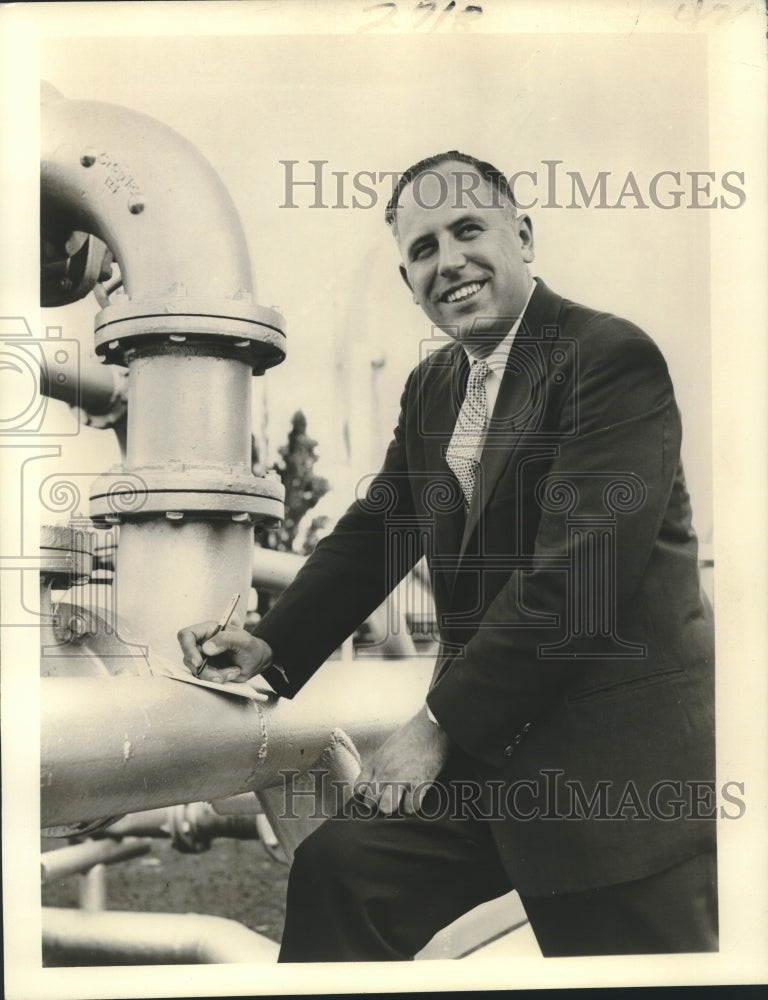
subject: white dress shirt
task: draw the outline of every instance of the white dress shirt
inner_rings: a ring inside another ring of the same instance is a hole
[[[532,279],[527,298],[519,316],[507,334],[485,359],[491,371],[486,379],[487,419],[491,419],[511,349],[525,311],[535,288],[536,282]],[[480,355],[475,355],[470,347],[463,345],[470,363]],[[484,441],[480,441],[475,457],[479,460]]]
[[[525,311],[535,288],[536,284],[535,280],[531,280],[530,289],[521,313],[507,334],[485,359],[491,370],[486,379],[487,419],[491,419],[511,349]],[[426,715],[429,721],[439,726],[439,722],[432,712],[429,706],[425,704]],[[464,346],[465,351],[471,364],[476,356],[468,347]],[[480,441],[475,457],[479,460],[484,441]]]

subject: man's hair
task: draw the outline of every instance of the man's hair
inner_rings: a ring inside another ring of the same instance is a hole
[[[512,190],[504,174],[490,163],[456,150],[452,150],[425,158],[408,168],[401,176],[385,209],[385,222],[396,232],[396,214],[402,191],[420,175],[435,168],[444,163],[454,161],[468,164],[476,170],[510,205],[514,213],[516,204]]]

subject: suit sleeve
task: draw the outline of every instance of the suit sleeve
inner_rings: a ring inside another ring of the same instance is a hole
[[[400,416],[381,471],[357,489],[363,495],[354,502],[338,522],[331,534],[321,540],[294,580],[253,632],[270,643],[276,661],[286,674],[270,668],[263,674],[279,695],[292,698],[326,659],[382,602],[418,560],[419,553],[414,552],[397,562],[389,558],[386,543],[387,523],[390,517],[413,513],[413,502],[408,478],[405,439],[406,408],[413,376],[412,372],[403,393]]]
[[[665,361],[652,341],[640,332],[619,327],[603,331],[568,388],[578,416],[575,434],[562,423],[558,450],[539,492],[539,518],[530,570],[514,570],[487,607],[477,629],[462,653],[443,663],[427,699],[429,707],[451,738],[472,756],[499,765],[512,735],[532,727],[594,653],[597,661],[616,655],[613,635],[590,635],[583,655],[588,659],[568,655],[552,658],[540,655],[542,646],[556,643],[564,624],[580,613],[586,614],[589,597],[578,570],[589,560],[590,531],[574,530],[574,513],[583,525],[600,526],[610,519],[613,532],[610,566],[602,566],[592,578],[598,602],[609,601],[617,617],[634,596],[646,572],[669,501],[678,461],[681,435],[680,421]],[[607,513],[606,503],[614,503],[614,514]],[[575,412],[568,405],[561,412]]]

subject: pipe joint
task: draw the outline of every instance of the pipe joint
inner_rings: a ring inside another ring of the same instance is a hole
[[[195,300],[186,296],[182,287],[174,286],[174,295],[157,300],[133,301],[111,304],[97,314],[95,325],[95,350],[97,355],[110,364],[128,365],[139,349],[150,349],[155,353],[161,352],[164,345],[172,349],[182,343],[205,348],[207,354],[224,350],[226,356],[249,365],[254,374],[260,375],[283,361],[286,353],[285,323],[283,317],[274,309],[254,304],[250,293],[241,292],[242,298],[219,300]]]
[[[203,516],[205,520],[222,519],[248,524],[280,521],[283,515],[284,486],[273,478],[254,476],[247,465],[221,466],[195,466],[176,462],[169,466],[129,468],[117,466],[94,481],[90,499],[90,515],[95,527],[104,527],[127,520],[135,520],[161,516],[180,522],[188,517]]]

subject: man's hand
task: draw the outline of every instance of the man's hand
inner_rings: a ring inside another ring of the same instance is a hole
[[[447,761],[450,746],[447,734],[437,725],[430,721],[424,708],[391,736],[380,748],[362,771],[356,783],[366,800],[375,799],[381,812],[388,814],[395,812],[401,802],[404,813],[411,814],[417,811],[430,783],[435,780]]]
[[[212,658],[221,658],[216,664],[208,662],[200,674],[202,679],[218,683],[243,682],[258,674],[271,665],[273,656],[271,647],[262,639],[251,635],[239,627],[229,626],[217,633],[218,624],[213,620],[180,629],[177,637],[184,655],[184,663],[195,676],[205,656]]]

